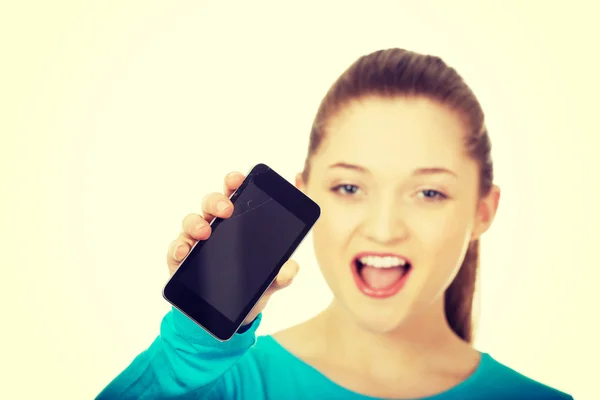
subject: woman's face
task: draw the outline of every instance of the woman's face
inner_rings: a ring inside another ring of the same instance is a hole
[[[479,202],[478,189],[479,174],[477,166],[465,153],[463,142],[465,127],[457,115],[448,109],[424,98],[392,99],[369,98],[351,104],[329,122],[326,138],[312,160],[309,178],[306,187],[300,179],[296,183],[322,207],[322,215],[312,231],[316,256],[323,274],[336,299],[363,325],[374,331],[390,332],[409,316],[421,312],[441,297],[457,273],[470,241],[484,231],[492,220],[488,201]]]

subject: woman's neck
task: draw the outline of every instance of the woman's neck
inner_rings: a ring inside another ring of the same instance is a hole
[[[469,345],[463,341],[452,331],[445,318],[443,298],[423,313],[403,322],[401,326],[392,331],[384,333],[377,333],[360,326],[341,304],[334,302],[313,320],[314,326],[320,333],[322,349],[330,360],[337,360],[340,364],[365,369],[378,375],[389,374],[396,377],[404,371],[409,370],[415,373],[426,370],[452,368],[460,358],[470,358],[467,363],[472,362],[473,352]]]
[[[372,332],[358,325],[342,306],[334,301],[329,307],[315,317],[303,323],[274,334],[275,339],[297,357],[315,368],[335,383],[352,391],[379,398],[418,398],[440,393],[467,379],[478,366],[481,358],[479,353],[455,334],[447,323],[444,314],[443,303],[434,305],[427,312],[404,323],[393,332],[381,333]]]

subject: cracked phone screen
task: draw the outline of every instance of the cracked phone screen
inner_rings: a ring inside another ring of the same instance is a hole
[[[257,186],[250,181],[235,202],[233,216],[220,222],[198,252],[192,252],[184,262],[188,264],[178,279],[192,291],[229,319],[235,321],[247,305],[257,295],[260,288],[265,282],[305,227],[304,222],[298,218]]]

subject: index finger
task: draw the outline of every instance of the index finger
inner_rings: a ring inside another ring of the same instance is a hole
[[[244,174],[237,171],[233,171],[226,175],[224,182],[224,194],[228,197],[230,197],[241,184],[245,178]]]

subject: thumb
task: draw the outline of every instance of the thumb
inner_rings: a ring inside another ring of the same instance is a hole
[[[299,271],[299,266],[297,262],[290,259],[283,265],[279,273],[274,281],[271,286],[270,291],[277,291],[289,286],[298,273]]]
[[[256,317],[266,306],[273,294],[282,289],[290,285],[297,274],[299,270],[299,266],[294,260],[288,260],[282,267],[278,275],[271,285],[263,295],[259,301],[254,307],[244,322],[244,325],[252,322]]]

